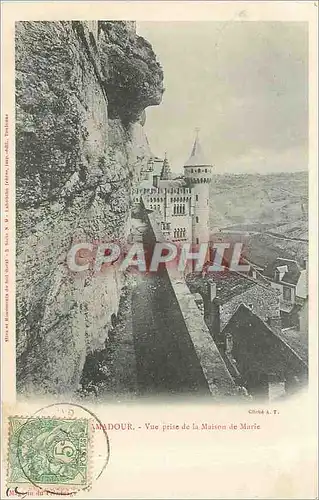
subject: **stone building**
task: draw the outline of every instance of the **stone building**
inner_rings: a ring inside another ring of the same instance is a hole
[[[280,297],[280,309],[284,312],[291,312],[295,304],[303,305],[303,302],[308,298],[307,276],[308,272],[306,262],[303,270],[295,260],[283,258],[278,258],[267,266],[263,274],[271,280],[271,286],[275,289],[279,291]]]
[[[186,241],[196,245],[209,242],[209,185],[212,179],[213,165],[204,156],[197,133],[191,154],[184,166],[184,176],[179,178],[171,179],[171,171],[167,156],[162,160],[154,156],[149,159],[147,169],[140,172],[140,183],[133,191],[134,202],[138,203],[142,197],[145,208],[158,212],[160,216],[160,225],[164,236],[171,241]]]
[[[253,397],[276,399],[295,392],[306,384],[308,376],[308,366],[301,346],[296,349],[296,343],[291,347],[290,343],[281,333],[275,332],[257,315],[248,307],[242,303],[238,308],[224,329],[223,333],[224,339],[223,348],[224,352],[223,356],[230,372],[237,381],[246,388]]]
[[[193,293],[201,293],[204,302],[205,320],[209,328],[211,333],[217,340],[225,327],[240,305],[243,304],[268,324],[275,331],[280,330],[281,323],[278,292],[270,286],[263,285],[257,281],[250,278],[228,270],[212,273],[210,275],[200,276],[196,272],[187,276],[187,284]]]

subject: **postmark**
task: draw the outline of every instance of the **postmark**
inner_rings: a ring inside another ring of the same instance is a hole
[[[64,495],[72,495],[82,490],[90,489],[93,481],[97,479],[103,472],[109,460],[109,443],[106,431],[98,440],[94,432],[95,425],[100,420],[89,410],[77,404],[60,403],[48,406],[39,410],[31,416],[9,415],[7,422],[8,433],[7,446],[7,487],[13,489],[17,488],[21,491],[35,490],[44,493]]]
[[[89,419],[32,418],[28,419],[14,416],[9,419],[10,432],[9,449],[9,471],[8,484],[21,484],[32,483],[40,487],[57,486],[86,487],[89,483]]]

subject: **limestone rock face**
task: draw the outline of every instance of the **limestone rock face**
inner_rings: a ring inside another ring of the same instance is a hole
[[[109,22],[101,21],[101,35],[99,39],[103,55],[101,59],[102,71],[105,77],[107,92],[110,99],[109,114],[113,117],[120,117],[124,123],[137,120],[146,106],[157,105],[161,102],[163,91],[163,72],[155,57],[151,46],[143,37],[137,37],[131,32],[127,30],[125,22]]]
[[[63,393],[75,390],[79,382],[86,355],[93,350],[102,347],[111,324],[111,315],[117,313],[123,279],[114,269],[110,269],[107,276],[93,276],[89,273],[71,273],[66,264],[66,255],[74,242],[125,241],[130,231],[131,189],[136,173],[147,163],[150,153],[142,127],[145,107],[161,102],[163,74],[149,43],[136,35],[134,22],[22,22],[16,24],[16,144],[17,314],[16,336],[17,354],[17,384],[19,392]]]

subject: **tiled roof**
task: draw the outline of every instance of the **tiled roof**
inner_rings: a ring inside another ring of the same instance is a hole
[[[216,284],[216,297],[214,300],[221,305],[226,303],[234,297],[242,294],[251,288],[257,285],[255,282],[245,277],[231,271],[225,271],[223,272],[218,272],[210,273],[203,277],[197,273],[192,273],[187,276],[187,281],[192,290],[201,289],[207,289],[207,284],[212,283]]]
[[[225,304],[234,297],[242,294],[252,287],[256,286],[255,282],[245,277],[231,271],[226,271],[222,272],[217,272],[213,273],[213,276],[206,276],[207,281],[212,283],[216,283],[216,302],[220,304]]]
[[[308,337],[302,335],[298,335],[298,332],[286,331],[279,333],[274,332],[260,317],[253,312],[246,305],[241,304],[229,321],[223,330],[224,333],[232,333],[233,329],[245,328],[246,333],[250,328],[253,332],[257,332],[259,336],[270,335],[277,339],[284,344],[296,354],[303,363],[307,364]]]
[[[283,329],[279,335],[281,339],[282,339],[298,354],[300,358],[307,362],[308,356],[308,336],[307,332],[301,332],[293,328]]]
[[[278,258],[266,267],[265,274],[270,277],[274,279],[276,270],[279,267],[285,266],[288,270],[284,275],[281,281],[289,284],[296,285],[298,282],[301,272],[300,268],[296,261],[287,259]]]

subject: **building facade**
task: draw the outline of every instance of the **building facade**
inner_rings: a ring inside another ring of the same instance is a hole
[[[183,241],[192,243],[196,245],[209,242],[209,185],[212,179],[213,166],[205,159],[197,133],[190,157],[184,166],[184,176],[173,179],[167,157],[162,160],[153,156],[148,163],[147,170],[140,172],[140,182],[133,192],[134,202],[138,203],[142,199],[146,209],[156,211],[160,216],[161,229],[166,239],[174,242]]]

